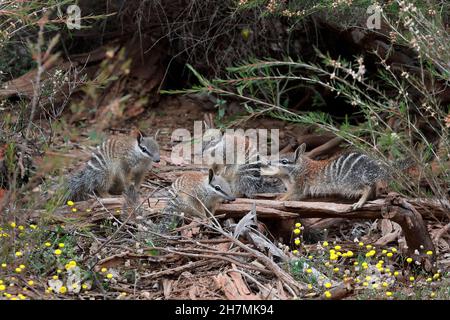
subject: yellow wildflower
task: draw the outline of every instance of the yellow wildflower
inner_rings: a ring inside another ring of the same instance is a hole
[[[371,257],[375,255],[376,253],[376,251],[374,250],[369,250],[371,251],[367,252],[365,256],[367,257]]]

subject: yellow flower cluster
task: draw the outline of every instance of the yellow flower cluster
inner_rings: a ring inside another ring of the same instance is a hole
[[[77,263],[73,260],[70,261],[70,262],[65,265],[65,269],[68,270],[69,270],[77,266]]]

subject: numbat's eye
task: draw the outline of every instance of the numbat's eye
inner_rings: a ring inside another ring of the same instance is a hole
[[[287,159],[283,159],[282,161],[281,159],[281,163],[285,165],[288,164],[288,160]]]
[[[215,186],[215,190],[220,191],[221,189],[221,187],[217,185]]]
[[[141,146],[141,148],[142,152],[147,153],[148,153],[148,151],[146,147],[145,146]]]

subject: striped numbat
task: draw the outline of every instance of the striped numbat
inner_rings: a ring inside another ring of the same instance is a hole
[[[207,174],[200,172],[187,172],[175,180],[171,187],[171,193],[172,197],[169,201],[163,212],[165,216],[161,223],[168,228],[168,224],[172,225],[174,221],[178,221],[174,216],[178,217],[182,214],[187,217],[195,217],[204,218],[208,217],[208,211],[214,213],[215,209],[219,203],[225,200],[234,202],[235,198],[231,191],[229,184],[222,176],[215,174],[214,167],[209,169]]]
[[[138,201],[138,191],[147,171],[151,168],[152,162],[160,162],[160,156],[158,143],[152,137],[143,137],[140,132],[135,132],[130,136],[121,135],[111,137],[106,140],[92,153],[91,158],[87,163],[84,168],[77,172],[68,179],[68,193],[65,199],[75,201],[86,200],[90,195],[95,194],[101,197],[111,194],[118,195],[123,193],[126,197],[126,200],[135,203]]]
[[[255,193],[266,192],[271,192],[273,188],[269,190],[261,174],[261,163],[256,146],[256,139],[235,132],[224,134],[221,139],[217,139],[203,148],[204,159],[208,164],[213,163],[216,168],[216,173],[221,175],[230,185],[232,193],[235,197],[243,197],[252,198]]]
[[[334,194],[338,194],[347,197],[355,197],[360,196],[359,201],[353,204],[352,208],[355,209],[362,207],[374,189],[377,182],[388,179],[391,175],[391,171],[381,163],[362,153],[354,152],[343,154],[328,160],[322,160],[318,161],[310,159],[304,153],[307,145],[303,144],[297,148],[292,157],[280,157],[280,159],[269,163],[270,167],[263,172],[263,174],[279,176],[287,186],[288,191],[282,199],[285,200],[298,200],[308,196],[322,196]],[[405,162],[396,166],[399,170],[404,169],[411,164]]]

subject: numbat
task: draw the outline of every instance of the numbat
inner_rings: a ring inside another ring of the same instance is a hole
[[[197,172],[186,173],[174,181],[171,188],[172,198],[165,209],[165,213],[183,213],[187,216],[204,218],[208,217],[207,211],[214,213],[216,206],[221,202],[225,200],[234,202],[235,198],[228,182],[222,176],[216,175],[214,167],[209,169],[208,174]]]
[[[261,167],[261,162],[256,148],[256,144],[254,140],[248,137],[234,133],[225,133],[219,140],[214,141],[203,149],[204,160],[208,163],[214,163],[216,174],[220,174],[230,185],[232,193],[235,197],[240,197],[244,196],[248,198],[252,198],[254,194],[261,190],[263,184],[263,180],[260,173]],[[218,160],[215,157],[217,152],[220,155]],[[218,163],[214,161],[220,160]],[[225,163],[229,160],[229,164]]]
[[[135,203],[138,201],[138,191],[147,171],[151,168],[152,162],[160,162],[160,156],[158,143],[152,137],[143,137],[140,132],[135,132],[130,136],[113,136],[102,143],[92,155],[86,166],[69,178],[67,200],[78,201],[87,199],[90,195],[95,194],[101,197],[111,194],[117,195],[124,193],[128,201]]]
[[[288,190],[282,200],[299,200],[307,196],[324,196],[334,194],[338,194],[347,197],[355,197],[360,196],[359,201],[353,204],[352,208],[357,209],[363,206],[374,189],[377,182],[385,180],[391,176],[390,170],[381,163],[364,154],[356,152],[341,155],[329,160],[316,161],[309,158],[304,154],[307,145],[303,144],[298,147],[293,156],[289,157],[282,157],[276,161],[269,162],[269,167],[263,170],[262,174],[265,175],[277,176],[284,182]],[[407,168],[406,162],[397,167],[399,170]]]

